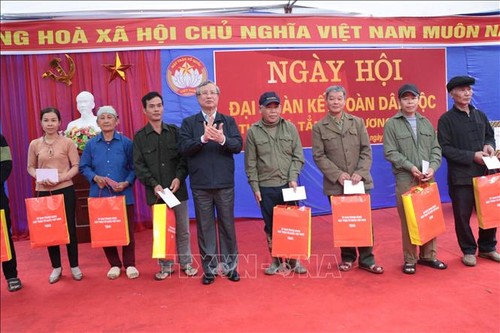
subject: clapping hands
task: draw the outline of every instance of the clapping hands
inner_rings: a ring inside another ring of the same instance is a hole
[[[204,123],[204,133],[203,137],[206,142],[210,141],[214,141],[220,144],[222,144],[225,140],[225,138],[223,130],[223,122],[218,125],[214,123],[214,118],[210,116],[208,123]]]

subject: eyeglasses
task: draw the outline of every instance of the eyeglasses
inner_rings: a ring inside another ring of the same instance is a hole
[[[207,96],[210,95],[216,95],[220,94],[216,91],[204,91],[198,94],[199,95]]]

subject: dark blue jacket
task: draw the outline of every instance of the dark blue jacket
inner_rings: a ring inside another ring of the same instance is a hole
[[[184,119],[181,126],[179,140],[179,151],[186,157],[187,161],[191,188],[196,189],[216,189],[234,187],[234,161],[233,154],[238,154],[242,148],[242,138],[236,123],[232,117],[217,112],[213,123],[219,126],[223,123],[223,131],[226,139],[224,146],[212,141],[205,144],[201,142],[201,137],[204,133],[204,125],[205,121],[201,112]]]

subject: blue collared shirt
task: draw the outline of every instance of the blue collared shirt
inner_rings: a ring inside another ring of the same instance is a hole
[[[106,197],[120,195],[125,195],[127,204],[133,204],[134,200],[132,186],[136,177],[133,166],[133,144],[131,140],[122,134],[115,131],[112,140],[108,142],[105,141],[102,133],[91,139],[86,145],[82,154],[79,167],[80,171],[87,179],[90,183],[90,197]],[[108,177],[117,182],[127,181],[130,185],[123,192],[114,192],[111,187],[105,188],[101,190],[94,180],[95,175]]]

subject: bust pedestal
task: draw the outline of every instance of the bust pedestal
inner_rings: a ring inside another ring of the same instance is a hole
[[[88,209],[88,203],[87,199],[89,195],[90,184],[87,180],[82,174],[78,173],[72,180],[73,181],[76,194],[76,204],[75,209],[76,223],[76,227],[78,243],[87,243],[91,241],[90,234],[89,218]]]

